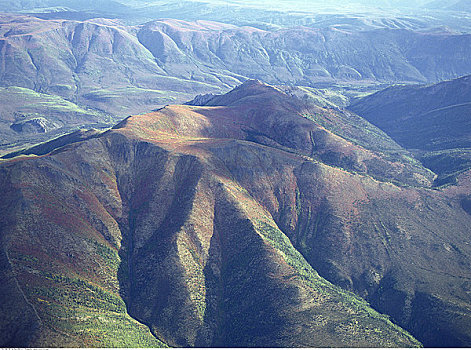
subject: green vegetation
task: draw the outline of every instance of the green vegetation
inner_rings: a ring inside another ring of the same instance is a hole
[[[339,136],[355,144],[374,151],[385,153],[385,156],[389,156],[391,160],[397,160],[397,154],[407,154],[408,153],[392,140],[387,134],[358,116],[344,113],[336,113],[335,116],[330,116],[325,113],[319,112],[320,113],[304,114],[303,116]]]
[[[35,287],[30,287],[26,289],[29,300],[35,304],[41,318],[54,335],[51,339],[45,340],[44,346],[59,346],[64,345],[61,335],[65,335],[69,338],[65,344],[87,345],[93,347],[161,347],[165,345],[153,337],[148,328],[134,320],[127,314],[125,305],[120,296],[109,292],[103,288],[80,278],[44,273],[45,283]]]
[[[357,115],[297,103],[274,88],[250,81],[235,94],[218,99],[231,107],[170,107],[159,113],[132,117],[119,128],[90,136],[100,138],[101,148],[85,134],[80,148],[68,147],[59,152],[28,160],[19,158],[1,164],[1,190],[5,193],[0,224],[7,240],[9,277],[22,289],[10,288],[16,295],[44,323],[37,346],[162,346],[145,325],[168,345],[239,346],[421,346],[414,338],[369,306],[373,305],[425,341],[435,340],[422,331],[433,326],[435,317],[459,333],[449,341],[469,343],[467,285],[469,252],[470,202],[460,187],[456,194],[411,187],[398,188],[364,175],[353,174],[356,164],[391,169],[420,167],[415,158],[365,121],[363,131],[355,131]],[[308,157],[309,136],[315,145],[338,163],[338,167],[326,166]],[[177,129],[170,138],[151,139],[154,132],[191,122],[191,129],[180,139]],[[359,162],[373,154],[342,139],[349,138],[377,150],[376,164]],[[112,218],[124,237],[121,249],[118,242],[108,243]],[[392,165],[383,160],[381,150],[405,156]],[[427,308],[427,302],[449,298],[460,301],[441,304],[439,309]],[[253,127],[253,139],[267,141],[262,145],[246,140],[243,128]],[[333,131],[328,132],[299,116],[303,111],[309,119]],[[338,286],[344,286],[368,299],[371,304]],[[201,113],[189,122],[187,113]],[[276,147],[279,141],[292,152]],[[449,317],[450,313],[461,314],[460,318]],[[444,335],[443,327],[433,333]],[[274,127],[261,130],[270,122]]]
[[[47,270],[58,271],[57,267],[46,264],[44,260],[31,255],[14,252],[11,257],[17,266],[29,274],[23,275],[26,282],[24,289],[25,295],[34,306],[45,327],[44,333],[44,339],[39,339],[39,346],[56,347],[68,346],[73,347],[166,347],[166,345],[155,338],[146,326],[136,321],[127,314],[126,306],[120,295],[110,291],[110,287],[106,287],[77,275],[71,270],[66,274],[51,273]],[[104,261],[100,263],[107,274],[106,280],[108,285],[113,285],[112,281],[116,275],[120,261],[116,251],[96,241],[86,239],[93,251]]]
[[[274,225],[260,220],[257,225],[257,229],[270,244],[283,254],[285,260],[294,270],[303,283],[311,288],[321,295],[329,303],[334,303],[336,306],[335,311],[331,310],[332,314],[326,316],[334,319],[338,317],[337,313],[343,313],[342,308],[345,308],[350,315],[347,322],[343,325],[339,324],[336,333],[347,338],[354,337],[356,341],[375,333],[380,335],[384,342],[384,346],[396,346],[401,343],[408,347],[412,344],[417,347],[422,346],[410,334],[391,322],[388,316],[380,314],[376,311],[365,301],[354,294],[346,291],[322,278],[318,274],[305,259],[301,253],[294,248],[287,236]]]
[[[33,116],[47,116],[68,113],[72,113],[87,116],[87,118],[93,118],[97,121],[112,122],[113,120],[110,116],[92,109],[86,109],[81,107],[56,95],[40,93],[26,88],[12,86],[0,88],[0,100],[9,101],[8,109],[14,109],[16,114],[23,114],[27,118]]]
[[[53,287],[45,289],[38,288],[33,291],[33,293],[47,298],[49,300],[57,300],[66,305],[70,308],[83,307],[119,313],[125,312],[126,307],[122,299],[118,296],[111,293],[96,285],[90,283],[80,278],[72,278],[65,276],[45,274],[45,278],[54,282],[61,287]]]
[[[169,96],[168,91],[151,89],[147,89],[134,87],[122,87],[114,89],[102,89],[92,90],[83,97],[94,100],[108,100],[116,98],[128,98],[131,96],[138,96],[144,94],[150,98],[155,99],[161,103],[164,101],[170,103],[176,100],[176,96]]]
[[[147,327],[137,322],[125,313],[117,313],[110,311],[99,309],[92,309],[85,307],[72,308],[68,305],[63,306],[38,297],[36,301],[40,306],[41,313],[40,314],[53,335],[52,342],[47,346],[62,346],[65,344],[69,344],[73,346],[82,346],[85,344],[91,347],[113,347],[117,348],[136,347],[144,347],[148,348],[163,347],[167,347],[163,343],[154,338]],[[61,338],[66,336],[66,341]]]
[[[96,137],[102,133],[97,129],[83,130],[81,129],[74,132],[63,135],[46,142],[40,143],[32,146],[28,148],[20,149],[20,150],[3,155],[2,158],[7,159],[15,157],[21,155],[28,155],[32,154],[37,155],[44,155],[51,152],[56,149],[74,143]]]
[[[0,100],[9,102],[0,106],[0,133],[3,139],[3,143],[0,147],[0,154],[21,150],[44,142],[53,138],[62,136],[81,128],[101,128],[113,125],[118,119],[104,112],[94,109],[83,107],[56,95],[36,92],[30,89],[12,86],[12,87],[0,87]]]

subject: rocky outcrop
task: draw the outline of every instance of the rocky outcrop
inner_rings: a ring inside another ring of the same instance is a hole
[[[37,117],[35,118],[29,118],[24,120],[20,120],[10,125],[10,128],[16,132],[21,133],[45,133],[59,127],[54,124],[50,122],[45,118],[41,117]]]

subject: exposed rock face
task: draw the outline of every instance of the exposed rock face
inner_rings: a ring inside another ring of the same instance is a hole
[[[463,197],[470,194],[469,178],[463,175],[458,186],[439,191],[429,189],[433,174],[409,159],[405,151],[369,123],[363,122],[368,132],[358,134],[355,143],[344,138],[352,134],[355,115],[304,104],[274,88],[251,80],[228,94],[211,99],[206,106],[169,106],[150,114],[131,117],[100,136],[60,148],[48,155],[7,161],[0,165],[0,187],[5,199],[1,203],[0,228],[3,254],[7,257],[1,276],[14,281],[1,287],[17,307],[11,322],[19,333],[32,323],[38,326],[33,339],[23,345],[114,345],[133,344],[158,345],[142,325],[146,324],[157,338],[171,346],[313,346],[415,346],[419,343],[346,289],[360,295],[429,346],[466,346],[471,344],[468,284],[471,252],[468,234],[471,222]],[[384,180],[380,168],[397,169],[397,185]],[[4,331],[3,344],[13,343],[11,333]]]
[[[19,133],[44,133],[52,130],[58,127],[46,119],[42,117],[37,117],[35,118],[29,118],[25,120],[21,120],[10,125],[11,129]]]

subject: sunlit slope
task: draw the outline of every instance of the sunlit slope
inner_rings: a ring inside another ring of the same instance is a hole
[[[224,107],[220,114],[204,115],[217,109],[185,106],[176,106],[145,116],[131,117],[113,130],[91,139],[60,148],[48,155],[7,161],[1,164],[0,184],[5,199],[2,203],[2,278],[9,283],[2,284],[2,293],[10,301],[2,305],[2,343],[6,346],[76,346],[153,347],[161,345],[143,325],[147,325],[155,336],[165,344],[177,346],[395,346],[406,347],[420,345],[417,341],[358,297],[337,287],[321,277],[295,247],[286,232],[282,230],[270,201],[280,195],[289,201],[298,192],[295,173],[307,164],[340,173],[345,172],[317,162],[299,150],[280,144],[273,147],[244,140],[245,133],[236,120],[225,119]],[[275,186],[263,199],[241,177],[246,172],[246,166],[256,169],[266,160],[274,166],[259,173],[258,186]],[[272,88],[258,83],[251,83],[244,88],[260,90],[276,98],[288,98]],[[292,114],[293,123],[313,123],[301,116]],[[277,189],[289,184],[294,192],[284,194]],[[285,171],[279,182],[268,178]],[[232,169],[233,162],[242,162],[239,170]]]
[[[369,130],[356,143],[343,138],[352,131],[349,121],[356,116],[309,105],[270,86],[252,80],[229,93],[209,101],[207,106],[170,106],[146,115],[132,116],[104,134],[59,148],[47,155],[12,159],[1,164],[0,185],[3,193],[1,234],[2,240],[2,293],[12,302],[3,304],[3,344],[20,346],[159,346],[144,325],[163,343],[173,346],[308,346],[312,347],[335,346],[417,346],[418,342],[391,322],[401,325],[427,346],[466,346],[471,343],[468,287],[470,255],[467,233],[471,227],[467,197],[471,192],[466,178],[445,191],[428,190],[434,175],[417,163],[394,142],[366,121]],[[391,321],[374,311],[370,306],[391,316]]]
[[[46,140],[85,125],[98,124],[113,125],[110,116],[120,118],[157,109],[165,105],[182,103],[191,99],[197,94],[225,92],[249,78],[256,78],[272,84],[286,84],[304,86],[323,84],[338,84],[360,89],[364,86],[402,82],[434,82],[471,73],[470,35],[444,30],[420,32],[405,28],[388,29],[375,27],[360,30],[328,25],[319,29],[303,26],[280,28],[260,28],[200,20],[191,22],[172,19],[154,20],[140,25],[126,25],[116,19],[92,19],[83,21],[59,19],[44,20],[25,15],[3,14],[0,18],[0,75],[1,87],[0,130],[3,140],[1,150],[16,149],[24,145]],[[24,98],[25,106],[15,103]]]

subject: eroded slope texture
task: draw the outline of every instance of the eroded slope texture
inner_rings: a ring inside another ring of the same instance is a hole
[[[354,133],[356,115],[307,105],[267,85],[251,80],[228,94],[214,98],[205,106],[169,106],[151,114],[131,117],[103,135],[66,146],[44,156],[13,159],[0,164],[1,213],[1,296],[1,341],[3,345],[90,346],[159,346],[163,343],[173,346],[394,346],[407,347],[420,345],[414,338],[373,309],[364,299],[428,346],[471,345],[469,233],[471,218],[462,205],[469,193],[469,180],[464,173],[459,185],[440,191],[429,189],[435,176],[379,130],[364,121],[364,134]]]
[[[394,86],[356,101],[349,108],[383,130],[402,146],[413,151],[422,163],[439,175],[438,183],[446,183],[455,182],[456,175],[466,171],[471,166],[471,125],[469,117],[471,113],[471,76],[465,76],[460,78],[430,85]]]

